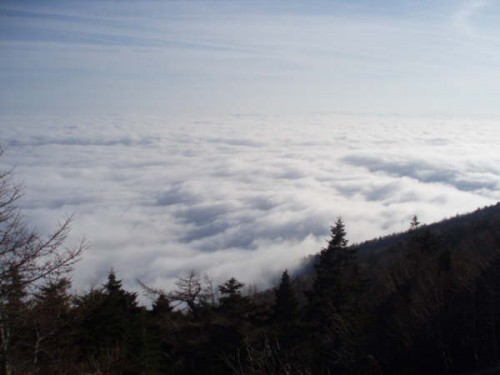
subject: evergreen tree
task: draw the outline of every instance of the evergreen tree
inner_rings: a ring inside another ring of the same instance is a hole
[[[107,283],[103,285],[108,295],[112,296],[113,295],[118,295],[123,294],[122,283],[122,281],[117,279],[116,275],[113,269],[111,269],[108,275]]]
[[[244,284],[240,282],[236,279],[232,277],[223,284],[218,287],[219,291],[221,295],[220,300],[220,304],[221,308],[228,310],[234,309],[243,299],[241,295],[241,289],[243,288]]]
[[[419,228],[420,223],[417,216],[415,215],[414,215],[410,223],[410,230],[415,230]]]
[[[108,298],[106,298],[106,302],[110,308],[122,310],[121,311],[126,314],[132,314],[137,311],[138,307],[137,299],[137,293],[132,293],[127,291],[122,288],[122,281],[117,279],[115,272],[112,269],[108,275],[108,279],[106,284],[104,284],[104,292]]]
[[[359,301],[364,288],[364,284],[356,258],[356,248],[347,246],[345,226],[340,217],[331,228],[331,236],[327,247],[321,251],[318,262],[315,266],[316,274],[312,290],[308,293],[309,303],[308,309],[310,321],[314,324],[311,328],[312,333],[310,345],[312,349],[312,363],[318,363],[318,367],[313,369],[314,373],[344,372],[348,369],[355,369],[360,359],[359,336],[361,332]]]
[[[326,311],[332,308],[340,309],[348,304],[355,296],[361,292],[362,286],[362,282],[356,258],[356,248],[347,246],[348,242],[346,236],[345,225],[340,217],[331,228],[331,237],[326,248],[321,251],[318,261],[315,265],[316,276],[312,290],[308,293],[311,312],[319,319]]]
[[[180,317],[180,313],[173,310],[169,300],[165,294],[160,292],[154,302],[149,316],[146,317],[146,335],[145,339],[147,367],[147,374],[170,374],[169,369],[173,364],[173,351],[176,345],[176,336],[178,333],[176,329],[177,324],[176,319]]]
[[[137,306],[136,293],[131,293],[123,289],[121,280],[118,280],[113,270],[111,270],[107,281],[101,290],[93,291],[77,301],[82,310],[81,331],[82,342],[80,346],[86,359],[95,362],[99,366],[98,370],[105,372],[107,368],[113,367],[111,374],[140,374],[143,368],[144,350],[143,323],[142,313],[144,309]]]
[[[287,270],[282,273],[280,284],[274,291],[275,297],[275,302],[273,308],[273,320],[277,322],[287,322],[291,321],[297,317],[298,313],[298,302],[295,295],[294,289],[290,280]]]
[[[72,310],[71,297],[69,290],[72,284],[66,277],[62,279],[51,281],[40,287],[40,292],[35,295],[35,305],[33,309],[34,314],[34,348],[33,363],[37,369],[37,373],[44,374],[66,374],[71,371],[76,371],[74,364],[76,361],[76,351],[75,342],[76,336],[75,317]]]
[[[157,298],[154,302],[152,306],[152,314],[155,316],[159,316],[170,315],[172,312],[172,307],[169,300],[165,294],[164,293],[160,293]]]

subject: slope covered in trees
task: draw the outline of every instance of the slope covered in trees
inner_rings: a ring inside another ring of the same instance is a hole
[[[0,178],[0,375],[52,374],[452,374],[469,373],[498,368],[500,352],[500,205],[485,208],[474,213],[427,226],[421,226],[416,218],[407,232],[356,246],[347,246],[346,225],[340,218],[333,224],[327,246],[314,259],[311,275],[297,280],[284,271],[277,286],[266,293],[244,293],[244,284],[233,277],[218,285],[194,272],[180,276],[175,290],[158,290],[142,286],[153,298],[151,307],[141,306],[135,293],[125,290],[118,275],[111,270],[104,284],[79,294],[71,293],[70,268],[85,246],[67,250],[63,245],[68,226],[67,222],[47,239],[42,239],[22,222],[16,206],[19,190],[5,173]]]

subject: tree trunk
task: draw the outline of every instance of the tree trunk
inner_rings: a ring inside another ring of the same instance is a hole
[[[5,316],[4,318],[3,304],[0,304],[0,329],[1,351],[1,359],[2,363],[3,375],[12,375],[12,367],[10,362],[9,353],[9,344],[10,338],[9,329],[6,323]]]

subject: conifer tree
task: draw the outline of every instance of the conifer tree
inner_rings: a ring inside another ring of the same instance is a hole
[[[318,261],[315,265],[316,277],[311,291],[309,297],[310,308],[313,314],[319,318],[323,314],[325,309],[340,309],[350,302],[361,290],[362,283],[356,257],[356,249],[352,247],[347,247],[348,241],[346,238],[345,226],[343,221],[340,217],[331,228],[331,236],[327,247],[321,251]]]
[[[118,374],[133,374],[140,373],[144,352],[144,342],[142,334],[142,308],[137,307],[136,294],[123,290],[121,280],[117,279],[115,272],[111,269],[107,281],[99,291],[91,291],[88,296],[81,297],[79,304],[82,308],[81,331],[82,343],[80,347],[88,360],[92,360],[100,366],[99,370],[103,371],[114,363]]]
[[[66,374],[72,367],[76,359],[76,355],[75,340],[76,336],[75,317],[72,311],[72,306],[71,301],[72,297],[69,291],[71,283],[66,277],[62,279],[51,281],[41,286],[39,293],[35,294],[35,305],[33,309],[34,339],[33,362],[39,374]]]
[[[116,305],[114,306],[123,309],[123,311],[134,311],[137,307],[137,293],[132,293],[127,291],[122,288],[122,281],[117,279],[116,274],[112,268],[108,275],[108,279],[106,284],[104,284],[104,291],[108,298],[108,303]]]
[[[417,216],[415,215],[414,215],[410,223],[410,230],[415,230],[419,228],[420,223]]]
[[[221,307],[229,310],[234,308],[242,300],[241,291],[242,287],[243,289],[244,284],[240,282],[236,279],[232,277],[223,284],[218,287],[219,291],[221,295],[220,299],[220,303]]]
[[[159,292],[158,296],[154,302],[149,316],[146,316],[146,324],[145,339],[147,366],[147,374],[165,374],[170,373],[168,369],[172,364],[173,360],[172,357],[176,342],[176,336],[178,333],[176,330],[176,323],[177,313],[174,312],[168,298],[163,292]]]
[[[278,287],[274,290],[275,298],[275,302],[273,308],[273,320],[277,322],[288,322],[292,320],[297,317],[298,313],[298,302],[289,276],[286,269],[282,274],[280,283]]]
[[[348,246],[344,222],[339,218],[331,229],[331,236],[327,247],[321,251],[318,262],[315,266],[316,276],[312,290],[308,295],[309,299],[309,318],[314,323],[312,341],[310,345],[314,347],[312,352],[313,362],[322,364],[313,370],[318,373],[343,372],[350,368],[355,368],[360,359],[359,336],[361,331],[360,324],[362,314],[359,308],[359,301],[364,288],[364,284],[356,257],[357,248]]]
[[[172,313],[172,307],[169,300],[165,294],[164,293],[160,293],[157,298],[154,302],[152,306],[152,314],[155,316],[159,316],[168,315]]]

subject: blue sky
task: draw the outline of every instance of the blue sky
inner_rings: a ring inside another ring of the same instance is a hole
[[[498,3],[484,0],[451,1],[193,1],[2,1],[0,9],[0,114],[77,114],[246,113],[292,113],[331,112],[399,114],[489,115],[499,113],[500,85],[500,15]]]

